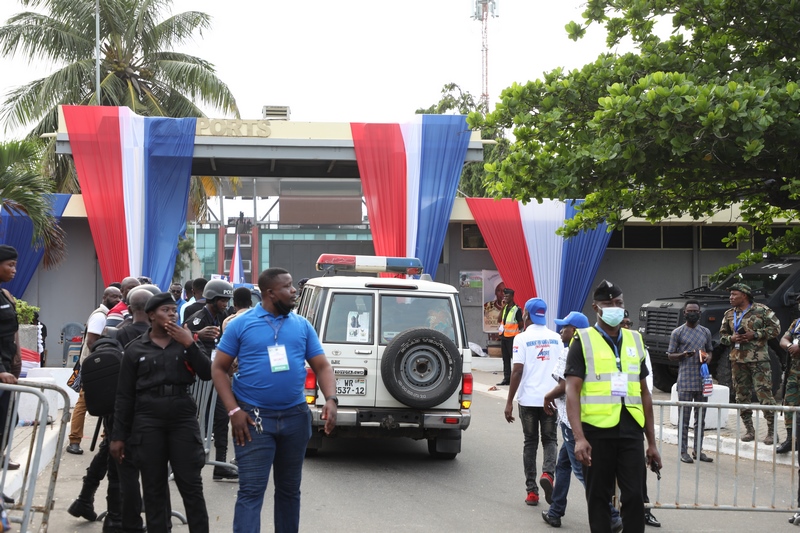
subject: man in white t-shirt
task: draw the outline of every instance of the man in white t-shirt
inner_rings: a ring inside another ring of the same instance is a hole
[[[538,505],[539,493],[536,477],[537,473],[536,460],[540,431],[544,454],[541,475],[539,482],[545,493],[545,498],[548,503],[552,502],[553,479],[557,453],[557,414],[547,414],[544,409],[544,397],[552,387],[552,375],[561,350],[561,340],[559,335],[545,326],[547,305],[541,298],[532,298],[526,302],[522,320],[527,326],[525,330],[514,338],[512,361],[512,371],[507,402],[504,412],[506,420],[510,423],[514,421],[513,412],[513,399],[517,396],[518,408],[524,436],[523,459],[527,496],[524,502],[529,505]]]

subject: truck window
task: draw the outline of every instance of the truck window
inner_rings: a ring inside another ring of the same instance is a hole
[[[774,273],[738,273],[725,280],[716,290],[726,290],[732,285],[736,283],[744,283],[750,286],[753,291],[759,293],[766,295],[770,295],[777,291],[780,287],[788,278],[790,274],[772,272]]]
[[[423,327],[434,329],[443,333],[458,345],[455,335],[455,322],[451,300],[445,297],[401,297],[385,295],[381,297],[380,344],[387,344],[398,334],[410,328]]]
[[[352,294],[334,293],[332,297],[329,314],[328,314],[323,342],[343,344],[349,343],[360,344],[371,344],[373,340],[373,296],[368,294]]]

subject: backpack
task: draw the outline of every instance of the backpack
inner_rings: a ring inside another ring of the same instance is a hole
[[[97,340],[92,348],[91,352],[84,361],[80,371],[85,403],[88,412],[94,416],[106,416],[114,413],[117,385],[123,351],[122,345],[115,339],[103,337]]]

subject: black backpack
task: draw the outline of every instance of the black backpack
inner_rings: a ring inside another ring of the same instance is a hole
[[[115,401],[118,379],[123,351],[122,345],[115,339],[103,337],[97,340],[92,348],[91,352],[84,361],[81,367],[81,377],[87,411],[94,416],[106,416],[114,413]]]

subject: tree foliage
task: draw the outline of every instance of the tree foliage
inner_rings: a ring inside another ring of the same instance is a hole
[[[212,63],[195,56],[175,50],[210,28],[210,16],[197,10],[171,14],[172,0],[100,0],[100,35],[101,105],[126,106],[142,116],[203,117],[202,105],[239,117],[235,99],[227,85],[218,78]],[[95,0],[19,0],[24,7],[40,8],[41,12],[28,11],[16,14],[0,27],[0,55],[53,64],[55,69],[46,76],[10,91],[0,109],[0,119],[7,129],[32,126],[29,135],[35,137],[56,131],[58,122],[57,105],[97,105],[95,70]],[[72,161],[54,157],[51,145],[45,155],[44,168],[56,183],[58,192],[80,192]],[[204,209],[207,187],[193,179],[192,196],[200,199],[199,208]]]
[[[776,218],[796,219],[800,205],[800,167],[797,147],[800,142],[800,93],[797,56],[800,45],[800,3],[795,0],[588,0],[581,24],[572,21],[565,27],[571,38],[580,39],[589,24],[603,24],[610,49],[624,38],[631,38],[637,51],[624,54],[603,53],[593,62],[571,72],[560,68],[544,74],[544,78],[506,88],[493,114],[471,113],[471,126],[511,129],[515,138],[505,159],[485,166],[494,179],[489,181],[489,192],[495,196],[511,196],[524,201],[533,198],[586,198],[582,211],[562,231],[569,236],[602,220],[618,228],[629,215],[656,222],[670,216],[688,215],[699,220],[738,201],[743,220],[757,230],[767,230]],[[672,23],[672,35],[663,40],[654,31],[657,23]],[[777,250],[785,248],[791,240],[777,239],[770,244]]]
[[[41,158],[42,144],[32,141],[13,141],[0,144],[0,205],[12,216],[28,216],[33,224],[33,247],[44,247],[43,265],[47,268],[53,267],[65,258],[66,254],[65,234],[53,215],[51,203],[48,199],[48,194],[52,193],[52,183],[39,172],[39,162]]]
[[[418,108],[415,114],[441,114],[456,113],[466,115],[476,113],[482,117],[486,114],[485,105],[468,91],[463,91],[456,83],[449,83],[444,85],[441,92],[442,96],[439,102],[427,108]],[[468,197],[488,197],[487,183],[491,178],[484,169],[484,163],[473,162],[464,164],[458,188],[460,193]],[[484,146],[484,161],[499,161],[505,154],[507,142],[498,128],[486,128],[481,131],[481,139],[490,139],[495,142]]]

